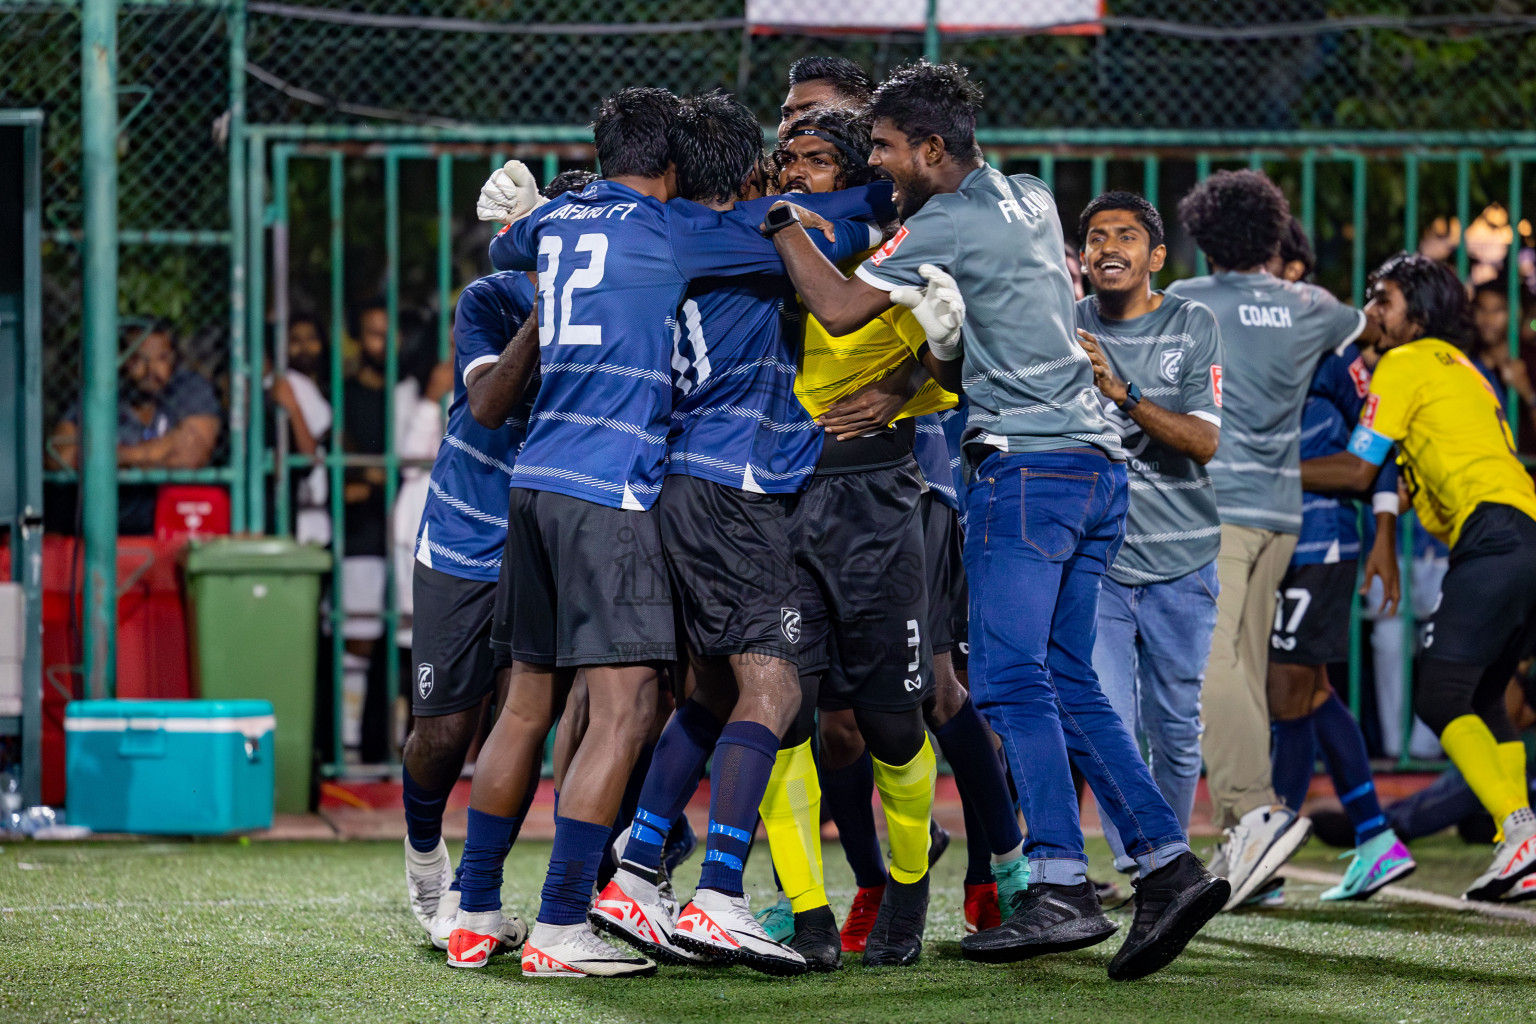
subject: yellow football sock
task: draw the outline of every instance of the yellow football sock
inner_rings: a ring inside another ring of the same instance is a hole
[[[1529,805],[1524,776],[1524,749],[1521,743],[1498,744],[1487,726],[1479,716],[1469,714],[1458,717],[1446,726],[1440,737],[1441,744],[1498,826],[1515,810]],[[1514,780],[1513,747],[1519,750],[1518,782]],[[1510,753],[1505,753],[1504,747],[1512,748]]]
[[[808,739],[803,745],[779,751],[759,810],[769,841],[772,858],[782,889],[796,914],[828,905],[824,882],[820,829],[821,793],[817,771],[811,750],[811,743]]]
[[[928,870],[929,831],[936,776],[936,758],[926,734],[921,749],[907,765],[896,767],[872,758],[874,775],[886,818],[891,851],[890,878],[907,885],[919,881]]]

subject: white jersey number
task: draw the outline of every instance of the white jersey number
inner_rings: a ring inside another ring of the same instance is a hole
[[[570,271],[556,301],[564,239],[555,235],[544,235],[540,240],[539,255],[546,258],[545,268],[539,275],[540,327],[540,344],[601,345],[601,325],[573,323],[572,316],[575,290],[592,288],[601,284],[604,275],[608,242],[607,235],[600,233],[588,233],[578,237],[573,252],[590,254],[588,265]]]

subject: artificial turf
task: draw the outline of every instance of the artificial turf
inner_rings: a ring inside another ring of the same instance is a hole
[[[914,969],[865,970],[854,955],[839,974],[778,981],[743,969],[664,969],[652,980],[523,981],[515,957],[501,957],[483,971],[450,971],[405,909],[401,847],[395,842],[108,842],[73,844],[23,842],[0,849],[0,1020],[249,1021],[775,1021],[1135,1021],[1408,1021],[1536,1019],[1536,926],[1398,902],[1320,904],[1317,885],[1290,885],[1286,909],[1221,915],[1169,969],[1139,983],[1111,984],[1104,971],[1119,939],[1092,950],[1001,967],[983,967],[960,960],[962,844],[957,841],[936,869],[926,952]],[[1415,845],[1422,867],[1412,885],[1453,893],[1486,864],[1490,849],[1439,837]],[[549,845],[521,843],[508,863],[507,906],[528,916],[535,906]],[[826,860],[834,907],[845,910],[854,885],[837,847],[827,847]],[[763,899],[771,885],[766,856],[749,862],[748,885]],[[1301,857],[1308,867],[1342,868],[1316,842]],[[1103,841],[1092,841],[1095,874],[1108,875]],[[679,873],[682,891],[697,877],[697,857]]]

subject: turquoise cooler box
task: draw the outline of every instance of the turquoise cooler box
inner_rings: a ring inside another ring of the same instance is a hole
[[[270,828],[274,807],[273,706],[262,700],[93,700],[69,703],[65,720],[67,763],[67,821],[100,832],[210,835]]]

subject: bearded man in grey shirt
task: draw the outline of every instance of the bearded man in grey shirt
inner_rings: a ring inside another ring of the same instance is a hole
[[[1187,833],[1201,765],[1201,690],[1217,612],[1217,557],[1221,532],[1215,489],[1205,468],[1220,442],[1222,355],[1221,335],[1213,313],[1202,304],[1152,290],[1151,279],[1166,260],[1163,222],[1156,208],[1140,195],[1111,191],[1092,200],[1080,215],[1081,263],[1094,294],[1076,303],[1076,319],[1080,341],[1089,353],[1106,417],[1118,432],[1127,457],[1130,495],[1125,541],[1101,586],[1093,664],[1107,698],[1148,752],[1153,777]],[[1130,873],[1136,866],[1108,815],[1100,816],[1119,869]]]
[[[1265,676],[1276,592],[1295,547],[1302,520],[1299,446],[1302,410],[1311,377],[1322,356],[1353,341],[1365,326],[1364,316],[1314,285],[1279,280],[1264,269],[1289,225],[1290,210],[1282,192],[1262,172],[1218,172],[1197,186],[1179,203],[1180,221],[1208,258],[1213,274],[1172,284],[1166,294],[1199,301],[1214,312],[1224,341],[1224,425],[1216,457],[1209,463],[1221,522],[1218,613],[1204,689],[1204,753],[1216,824],[1227,829],[1227,838],[1211,865],[1233,884],[1228,910],[1257,893],[1310,835],[1310,822],[1278,801],[1271,782],[1269,710]]]

